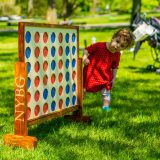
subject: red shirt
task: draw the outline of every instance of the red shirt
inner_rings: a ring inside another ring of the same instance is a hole
[[[86,89],[87,92],[97,92],[105,88],[108,90],[110,90],[112,86],[110,82],[111,81],[113,77],[112,73],[112,69],[117,69],[119,64],[120,58],[120,52],[112,53],[107,49],[106,42],[101,42],[93,44],[86,48],[84,49],[88,50],[89,55],[88,57],[91,63],[83,67],[83,88]]]

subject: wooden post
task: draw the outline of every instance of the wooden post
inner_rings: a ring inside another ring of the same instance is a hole
[[[15,66],[15,72],[14,91],[14,135],[10,134],[5,135],[4,138],[4,144],[8,144],[8,145],[21,147],[26,149],[33,148],[36,146],[37,140],[35,137],[26,136],[28,135],[27,122],[27,92],[26,94],[27,88],[27,65],[23,62],[17,62]]]
[[[22,62],[17,62],[15,66],[15,80],[14,85],[15,95],[14,99],[15,99],[14,105],[15,103],[14,110],[14,134],[24,136],[28,135],[27,126],[27,97],[26,93],[27,81],[27,71],[26,64]]]
[[[84,46],[86,49],[87,45],[87,40],[85,38],[84,42]]]

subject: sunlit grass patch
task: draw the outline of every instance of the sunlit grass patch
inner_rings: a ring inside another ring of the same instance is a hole
[[[95,160],[118,159],[122,160],[143,159],[153,159],[157,160],[160,156],[160,119],[159,121],[160,113],[160,75],[156,74],[155,72],[146,70],[147,65],[153,64],[153,62],[148,45],[144,43],[135,60],[132,60],[133,53],[128,50],[123,52],[116,81],[111,94],[111,112],[105,112],[101,109],[102,105],[101,93],[91,94],[87,94],[83,102],[84,110],[84,114],[92,116],[92,123],[89,125],[68,121],[63,118],[59,118],[46,122],[43,124],[31,126],[28,129],[30,136],[34,136],[38,138],[38,147],[34,150],[25,150],[18,148],[3,146],[3,135],[9,133],[13,133],[14,123],[14,63],[18,60],[17,41],[17,34],[2,34],[3,39],[0,43],[2,47],[0,51],[0,102],[0,159],[8,159],[15,160],[19,159],[32,160],[30,159],[39,160],[59,159],[72,160],[70,159],[81,160],[83,159],[88,160],[92,159]],[[88,31],[80,30],[80,46],[84,48],[84,40],[85,38],[89,46],[92,36],[96,36],[97,41],[109,41],[115,30],[102,30]],[[82,56],[82,51],[79,55]]]

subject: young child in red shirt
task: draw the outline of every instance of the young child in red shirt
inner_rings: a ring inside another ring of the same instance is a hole
[[[125,28],[118,30],[113,36],[111,40],[111,42],[101,42],[95,43],[85,48],[83,55],[83,62],[85,66],[84,65],[83,72],[83,84],[84,92],[96,92],[101,91],[103,103],[102,109],[105,110],[109,111],[110,109],[109,104],[110,106],[110,91],[113,86],[114,82],[115,82],[117,70],[119,65],[120,57],[120,51],[129,48],[134,44],[134,40],[135,38],[133,34],[129,29]]]

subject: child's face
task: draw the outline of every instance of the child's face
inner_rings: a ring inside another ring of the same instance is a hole
[[[124,50],[127,46],[127,44],[128,46],[127,41],[126,42],[124,37],[116,37],[112,39],[110,45],[110,50],[112,53],[119,52],[122,50]]]

